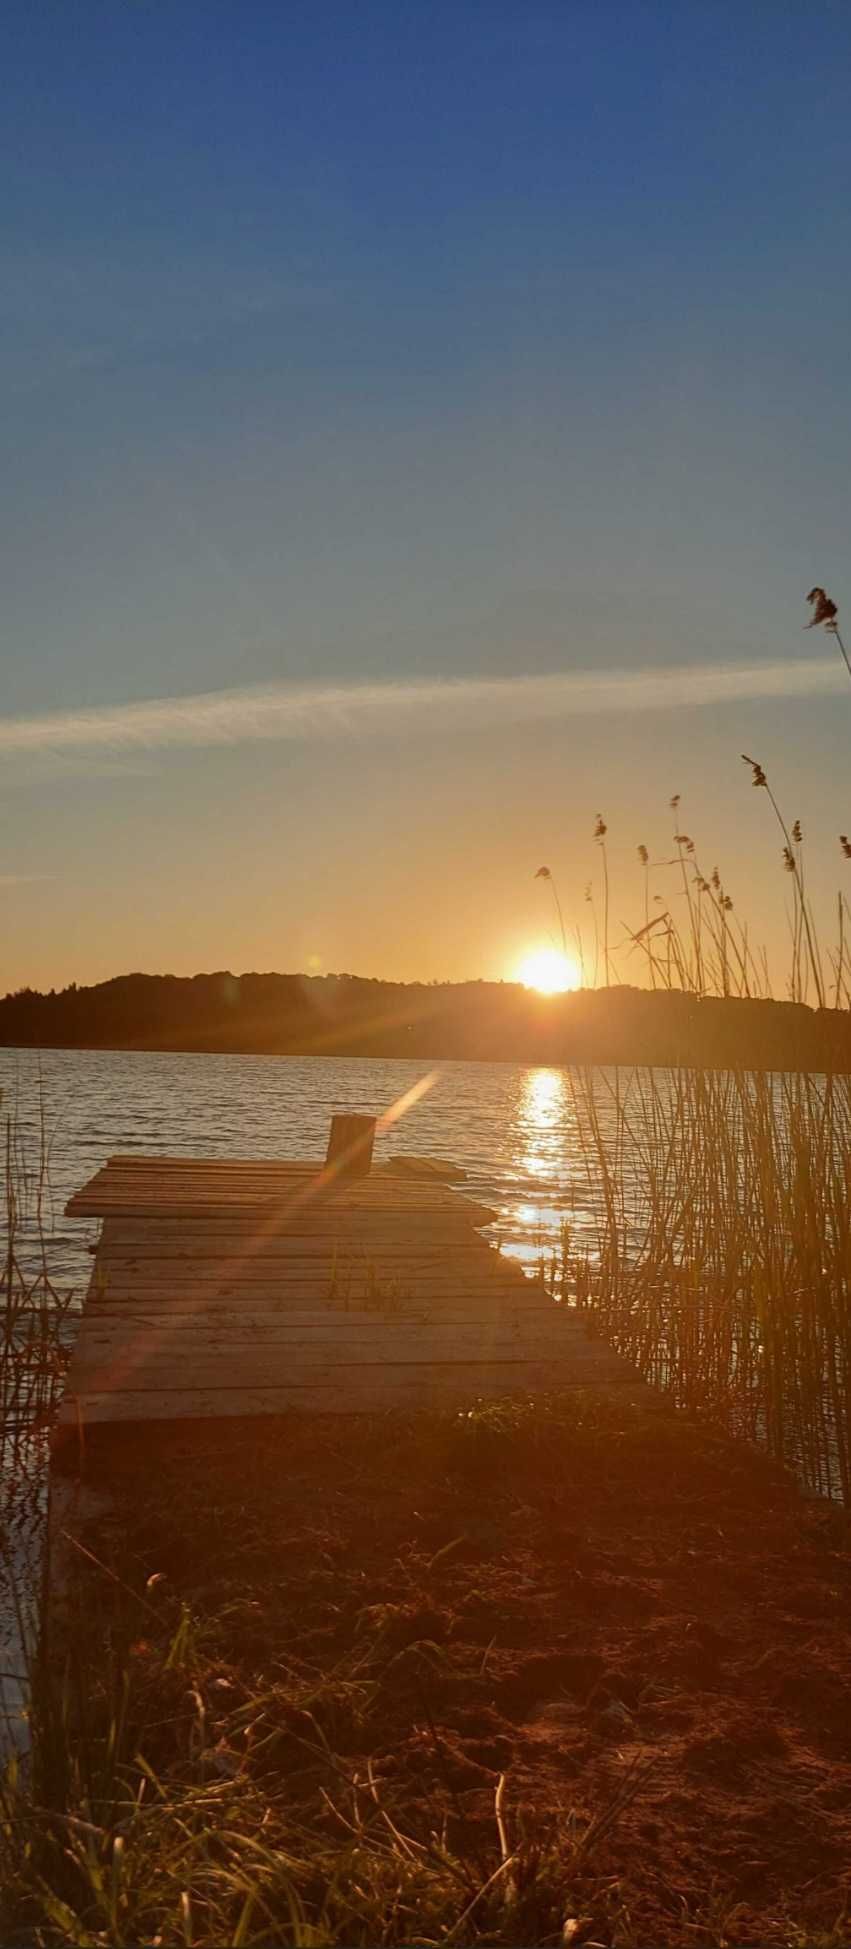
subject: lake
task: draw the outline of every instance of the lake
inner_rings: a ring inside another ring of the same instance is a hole
[[[331,1114],[342,1110],[384,1115],[398,1105],[399,1116],[377,1139],[376,1160],[401,1152],[451,1159],[467,1173],[469,1187],[498,1213],[491,1231],[502,1249],[532,1267],[557,1241],[565,1214],[578,1233],[591,1235],[593,1219],[569,1071],[502,1064],[451,1062],[439,1065],[400,1060],[49,1050],[0,1050],[0,1084],[5,1112],[15,1112],[29,1174],[37,1171],[42,1107],[49,1155],[45,1205],[53,1281],[83,1290],[92,1266],[86,1249],[97,1229],[62,1217],[66,1199],[115,1152],[178,1153],[194,1156],[324,1158]]]

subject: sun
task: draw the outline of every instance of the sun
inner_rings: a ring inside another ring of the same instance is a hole
[[[556,948],[547,946],[530,951],[521,961],[517,970],[517,977],[524,986],[545,995],[552,995],[578,989],[581,984],[581,971],[577,961]]]

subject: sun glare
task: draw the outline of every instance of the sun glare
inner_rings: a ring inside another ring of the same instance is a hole
[[[517,977],[523,985],[542,994],[549,995],[576,990],[581,984],[581,971],[576,961],[553,947],[542,947],[528,953],[518,966]]]

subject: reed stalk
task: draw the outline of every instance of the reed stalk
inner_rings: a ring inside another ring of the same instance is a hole
[[[73,1291],[60,1289],[51,1275],[48,1204],[49,1180],[49,1149],[43,1096],[40,1091],[37,1112],[37,1151],[34,1160],[25,1142],[17,1114],[6,1114],[3,1132],[4,1181],[0,1209],[0,1481],[13,1482],[31,1438],[50,1426],[66,1361],[69,1320],[74,1300]]]
[[[602,1330],[644,1376],[691,1410],[707,1414],[794,1464],[813,1492],[851,1501],[851,1076],[794,1070],[779,1073],[685,1068],[574,1071],[571,1078],[596,1233],[592,1249],[562,1269],[562,1291],[597,1312]],[[648,957],[652,983],[682,988],[693,995],[747,996],[766,990],[716,869],[707,880],[698,864],[693,840],[676,831],[676,862],[684,892],[685,928],[679,929],[667,911],[630,938]],[[793,887],[791,996],[800,1002],[811,989],[825,1006],[824,965],[806,892],[800,825],[789,827],[758,761],[748,758],[754,784],[765,790],[784,837],[784,863]],[[837,1008],[848,1006],[846,903],[841,895],[833,990]],[[650,909],[646,849],[641,848],[645,915]]]

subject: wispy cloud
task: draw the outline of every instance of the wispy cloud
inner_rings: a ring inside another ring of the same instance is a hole
[[[40,883],[52,880],[55,876],[43,873],[22,874],[14,873],[0,873],[0,890],[3,890]]]
[[[594,671],[511,678],[439,679],[421,682],[310,686],[275,685],[145,701],[104,708],[59,711],[36,716],[0,718],[0,754],[10,757],[104,751],[126,753],[171,748],[206,748],[279,741],[394,736],[411,733],[477,729],[612,713],[689,709],[711,705],[834,695],[841,691],[846,674],[832,661],[810,658],[743,665],[676,666],[634,671]]]

